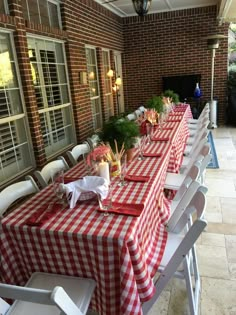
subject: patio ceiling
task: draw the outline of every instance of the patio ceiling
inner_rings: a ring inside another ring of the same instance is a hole
[[[218,18],[219,23],[228,22],[236,22],[236,0],[152,0],[151,6],[149,10],[148,14],[155,13],[180,10],[184,9],[201,7],[205,6],[218,5],[218,15],[217,20]],[[94,0],[103,5],[108,9],[112,11],[118,15],[122,17],[133,16],[137,15],[134,10],[132,0]],[[109,2],[107,4],[104,2]]]

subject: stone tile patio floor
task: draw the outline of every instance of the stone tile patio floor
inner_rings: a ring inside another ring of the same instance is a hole
[[[199,312],[200,315],[236,315],[236,128],[230,127],[220,127],[212,131],[220,169],[207,169],[206,173],[205,182],[208,188],[207,199],[207,205],[205,217],[208,222],[207,228],[201,236],[197,243],[197,250],[199,267],[200,271],[202,288]],[[170,281],[166,289],[150,311],[148,315],[184,315],[189,314],[188,304],[184,282],[178,279]]]
[[[199,315],[236,315],[236,128],[226,127],[223,127],[212,130],[216,151],[220,168],[218,169],[207,169],[206,173],[205,182],[208,188],[207,199],[207,205],[205,217],[208,222],[207,228],[201,236],[197,243],[197,250],[202,289],[199,310]],[[173,279],[169,283],[158,300],[153,306],[148,315],[189,315],[188,301],[186,295],[185,283],[178,279]],[[88,314],[94,314],[94,312],[88,312]]]

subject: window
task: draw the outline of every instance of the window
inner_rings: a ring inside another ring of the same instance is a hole
[[[40,39],[28,37],[28,50],[31,66],[31,70],[36,96],[38,109],[40,117],[42,135],[43,136],[46,154],[48,156],[52,155],[61,150],[66,148],[69,145],[74,142],[72,120],[72,112],[69,94],[69,88],[64,53],[64,47],[63,43],[44,39]]]
[[[29,138],[27,134],[28,127],[22,103],[22,95],[19,87],[18,76],[15,59],[15,55],[13,54],[12,41],[9,33],[0,32],[0,182],[2,183],[24,171],[32,165],[31,151],[28,139]]]
[[[8,10],[7,1],[5,0],[0,0],[0,13],[7,14],[8,14]]]
[[[94,132],[102,127],[102,114],[101,109],[100,94],[98,78],[97,64],[96,55],[96,49],[94,48],[89,48],[87,47],[86,49],[87,67],[89,83],[90,95],[92,110],[93,120]]]
[[[103,63],[104,76],[105,84],[105,108],[107,109],[108,113],[108,117],[110,117],[114,115],[113,99],[112,94],[112,83],[111,78],[107,76],[108,71],[111,69],[110,64],[110,55],[108,50],[104,50],[102,51]]]
[[[61,28],[60,15],[60,9],[59,2],[55,0],[22,0],[22,4],[24,17],[25,19],[36,23],[41,24],[47,25],[53,27]]]

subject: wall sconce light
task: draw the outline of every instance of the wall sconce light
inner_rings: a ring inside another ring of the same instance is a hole
[[[120,86],[122,85],[122,81],[120,77],[121,76],[118,76],[115,82],[115,85],[119,87]]]
[[[107,73],[107,77],[112,78],[114,74],[113,70],[111,68]]]
[[[95,77],[95,75],[93,71],[91,71],[88,76],[89,80],[93,80]]]

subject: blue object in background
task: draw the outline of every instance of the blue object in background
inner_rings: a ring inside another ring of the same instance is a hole
[[[196,83],[196,86],[194,92],[194,98],[200,98],[202,95],[201,90],[199,86],[199,83]]]

